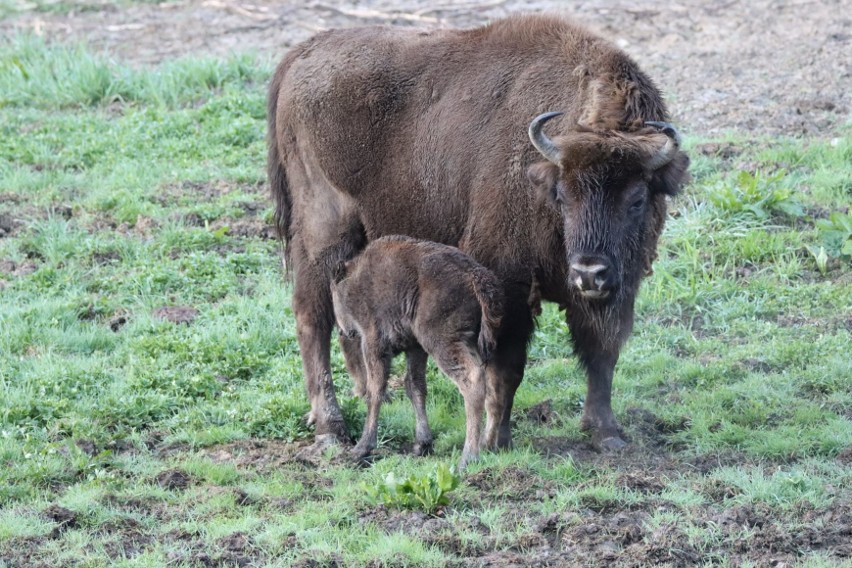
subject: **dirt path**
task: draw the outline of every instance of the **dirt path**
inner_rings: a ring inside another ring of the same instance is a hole
[[[686,131],[709,135],[733,129],[755,133],[830,136],[837,127],[849,122],[852,105],[852,0],[806,1],[802,0],[729,2],[651,0],[639,3],[605,0],[576,2],[567,11],[629,52],[667,92],[675,118]],[[515,12],[565,9],[566,3],[555,0],[485,0],[445,2],[426,0],[367,0],[346,3],[333,0],[306,2],[292,0],[240,2],[229,0],[189,0],[159,4],[140,4],[119,8],[106,4],[75,13],[59,15],[27,13],[0,23],[0,33],[6,34],[16,28],[34,30],[53,40],[85,40],[97,48],[138,64],[148,64],[183,55],[224,55],[233,51],[256,50],[261,54],[279,57],[287,48],[322,29],[377,23],[425,26],[471,26]]]

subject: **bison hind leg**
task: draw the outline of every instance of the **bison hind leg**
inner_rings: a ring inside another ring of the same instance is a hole
[[[464,399],[466,422],[466,434],[459,469],[464,469],[469,463],[478,460],[480,450],[482,443],[482,416],[485,408],[486,388],[486,378],[485,369],[478,353],[476,345],[469,345],[463,342],[457,342],[447,345],[440,345],[430,352],[440,369],[457,385]]]

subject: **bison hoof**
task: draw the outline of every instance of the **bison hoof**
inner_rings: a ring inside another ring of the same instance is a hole
[[[474,454],[463,454],[459,463],[458,467],[458,471],[461,472],[465,470],[468,465],[479,460],[479,454],[478,453]]]
[[[353,441],[343,420],[327,420],[325,421],[317,421],[315,428],[315,437],[316,441],[331,445],[335,444],[340,445],[351,445]]]
[[[373,464],[377,457],[369,448],[359,448],[357,446],[349,451],[349,459],[352,464],[357,467],[368,467]]]
[[[420,457],[430,455],[433,453],[433,445],[432,441],[428,441],[430,442],[415,443],[413,447],[413,454]]]
[[[622,438],[615,436],[610,436],[598,441],[595,445],[600,452],[608,452],[623,450],[628,444]]]

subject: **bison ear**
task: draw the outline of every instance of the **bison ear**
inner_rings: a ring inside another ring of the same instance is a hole
[[[549,162],[538,162],[530,166],[527,170],[527,177],[536,189],[539,195],[543,198],[550,204],[555,206],[558,200],[557,189],[557,185],[559,174],[559,167]]]
[[[677,152],[674,158],[667,164],[654,172],[650,185],[650,189],[654,192],[673,196],[679,193],[681,189],[690,179],[688,169],[690,161],[687,155],[682,152]]]

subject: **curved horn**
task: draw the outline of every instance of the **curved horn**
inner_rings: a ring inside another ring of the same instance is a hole
[[[649,158],[647,165],[649,169],[655,170],[669,163],[674,157],[681,144],[682,140],[680,133],[671,123],[658,121],[646,121],[645,125],[657,128],[668,137],[665,145]]]
[[[564,113],[560,112],[550,112],[539,115],[531,122],[528,129],[528,133],[531,141],[534,146],[547,160],[556,165],[561,165],[561,152],[557,146],[542,132],[542,128],[545,122]]]

